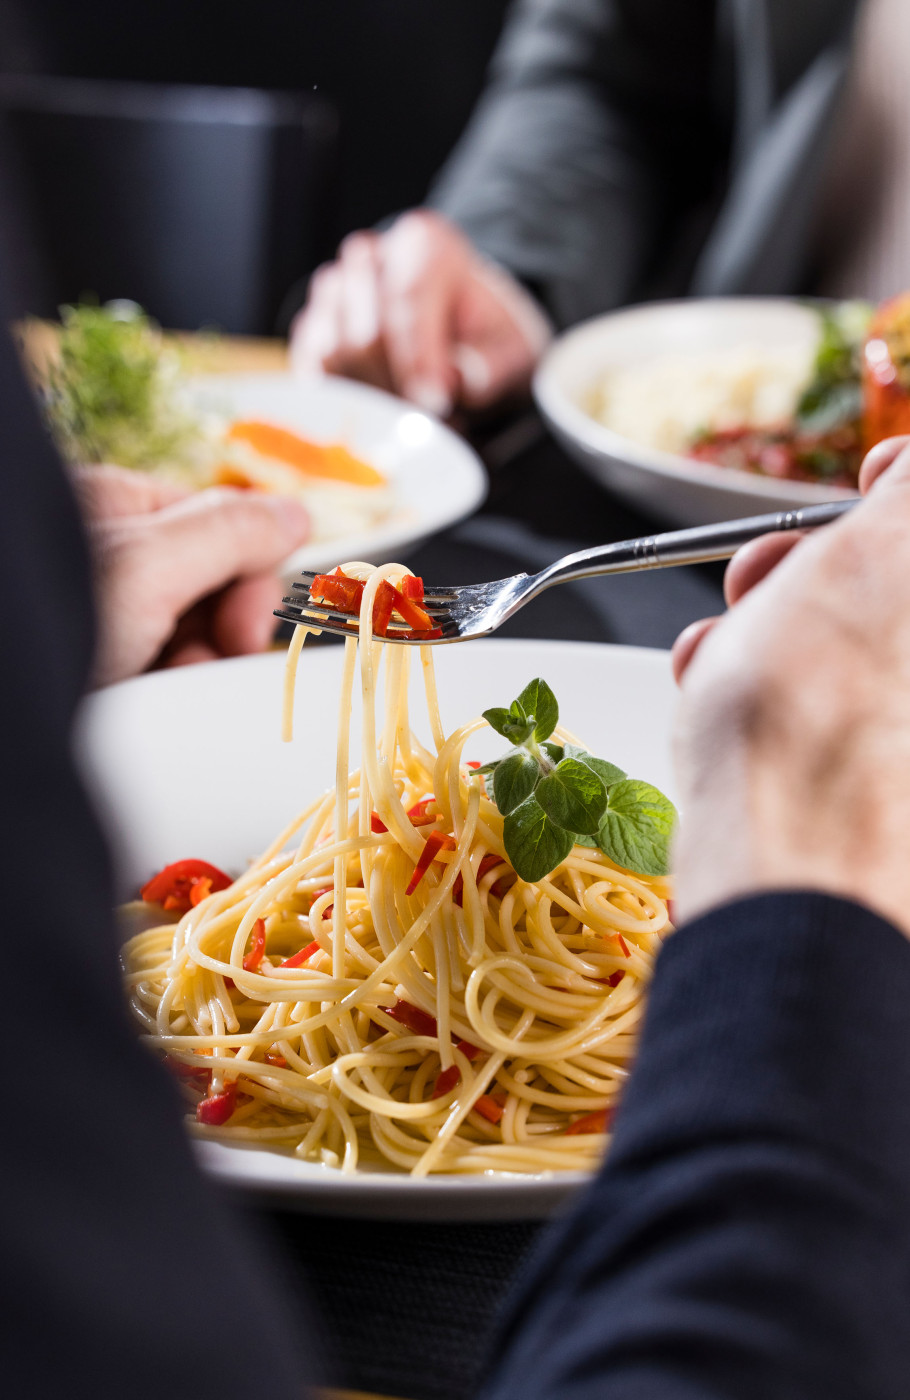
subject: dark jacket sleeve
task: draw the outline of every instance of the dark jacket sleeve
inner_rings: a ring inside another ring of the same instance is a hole
[[[162,1400],[246,1400],[257,1395],[300,1400],[313,1355],[295,1349],[303,1323],[278,1264],[245,1234],[192,1164],[175,1089],[128,1024],[118,966],[107,854],[70,753],[70,728],[89,665],[92,632],[88,566],[75,506],[4,331],[0,336],[0,411],[4,445],[0,483],[0,777],[4,1076],[0,1144],[0,1341],[4,1395],[33,1400]],[[0,324],[11,320],[0,257]]]
[[[551,1234],[504,1326],[483,1400],[803,1400],[905,1400],[910,1390],[910,946],[900,933],[867,910],[817,893],[755,897],[713,913],[677,933],[660,955],[638,1062],[622,1107],[609,1160],[585,1198]]]
[[[478,247],[534,287],[559,324],[569,323],[629,300],[644,277],[672,218],[676,236],[710,189],[721,157],[711,75],[715,49],[713,0],[519,0],[493,61],[491,83],[466,133],[431,192],[429,202],[460,224]]]

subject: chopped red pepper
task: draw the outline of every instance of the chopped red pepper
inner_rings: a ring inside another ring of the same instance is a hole
[[[471,1062],[472,1062],[484,1053],[480,1048],[464,1040],[458,1040],[455,1047],[459,1051]]]
[[[436,798],[432,796],[415,804],[408,810],[407,815],[412,824],[416,827],[434,822],[437,814],[429,814],[428,807],[436,805]]]
[[[300,967],[319,951],[321,945],[317,941],[313,941],[280,963],[279,967]]]
[[[353,613],[359,612],[365,584],[361,581],[345,576],[339,568],[334,575],[317,575],[310,587],[310,597],[312,601],[321,601],[332,605],[339,611]]]
[[[613,988],[615,988],[623,979],[625,974],[623,970],[620,969],[611,974],[608,978],[603,979],[606,984]]]
[[[393,1006],[379,1008],[384,1012],[417,1035],[433,1037],[437,1037],[438,1031],[436,1019],[406,1000],[398,999]]]
[[[413,894],[432,863],[443,849],[455,849],[456,845],[454,837],[437,830],[430,833],[406,890],[407,895]]]
[[[269,1052],[264,1057],[265,1062],[275,1067],[286,1068],[287,1064],[286,1058],[280,1054]]]
[[[192,907],[198,906],[212,891],[212,882],[210,877],[204,876],[194,881],[190,889],[189,896],[190,903]]]
[[[504,1102],[500,1103],[497,1099],[503,1095],[496,1096],[487,1094],[480,1096],[473,1106],[474,1109],[490,1122],[496,1124],[500,1122],[504,1113]]]
[[[460,1080],[461,1072],[456,1064],[438,1074],[431,1096],[432,1099],[440,1098],[450,1091]]]
[[[401,590],[393,587],[393,608],[410,628],[420,632],[425,632],[433,629],[433,621],[427,612]]]
[[[311,907],[321,897],[328,893],[333,892],[335,885],[324,887],[312,893],[311,900]],[[330,904],[323,910],[322,918],[325,919],[330,917],[334,908],[334,904]]]
[[[615,1105],[611,1105],[594,1111],[575,1120],[565,1131],[565,1135],[572,1135],[602,1133],[608,1131],[611,1126],[615,1112]]]
[[[243,969],[250,972],[254,972],[258,970],[261,964],[265,949],[266,937],[265,923],[264,919],[260,918],[255,921],[252,930],[250,952],[243,958]]]
[[[208,893],[225,889],[233,883],[229,876],[206,861],[197,859],[184,859],[166,866],[146,883],[140,890],[140,896],[144,902],[161,904],[164,909],[184,913]],[[202,879],[208,882],[203,894],[194,899],[193,895],[196,886]]]
[[[479,769],[481,765],[480,761],[474,760],[466,760],[466,766],[474,770]]]
[[[623,953],[624,957],[628,958],[631,956],[629,948],[626,942],[621,934],[616,934],[615,936]]]
[[[388,580],[382,580],[377,589],[374,602],[372,624],[373,634],[384,637],[387,635],[390,622],[395,603],[396,591]]]
[[[380,834],[385,833],[389,830],[375,811],[371,815],[371,823],[370,821],[371,831],[375,834]]]
[[[419,603],[423,601],[424,595],[424,586],[422,578],[408,575],[401,580],[400,591],[404,597],[415,601]]]
[[[196,1118],[198,1122],[211,1126],[221,1126],[230,1119],[236,1107],[237,1089],[236,1082],[230,1082],[220,1093],[212,1094],[200,1101],[196,1108]]]

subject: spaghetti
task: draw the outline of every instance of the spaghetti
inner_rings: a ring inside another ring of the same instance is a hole
[[[359,639],[345,642],[335,788],[312,803],[237,880],[198,899],[179,920],[138,934],[125,947],[131,1006],[150,1042],[164,1053],[196,1102],[196,1127],[227,1142],[270,1146],[350,1171],[361,1165],[391,1165],[421,1177],[432,1172],[529,1172],[590,1168],[596,1163],[632,1058],[654,957],[669,928],[666,881],[621,870],[597,850],[578,845],[548,877],[533,885],[518,879],[504,855],[502,817],[463,752],[484,721],[477,718],[446,737],[441,724],[430,647],[420,649],[432,749],[426,749],[411,732],[408,710],[410,649],[374,641],[369,627],[375,595],[384,578],[401,579],[402,567],[352,564],[344,571],[364,580]],[[349,772],[350,708],[358,670],[363,702],[362,769]],[[288,663],[296,666],[302,637],[298,636]]]

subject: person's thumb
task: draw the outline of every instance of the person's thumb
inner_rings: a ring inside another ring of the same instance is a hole
[[[159,589],[177,614],[236,578],[268,572],[279,565],[310,536],[310,519],[304,507],[295,500],[256,492],[213,487],[144,518],[142,524],[146,537],[146,565],[155,575],[145,586]]]

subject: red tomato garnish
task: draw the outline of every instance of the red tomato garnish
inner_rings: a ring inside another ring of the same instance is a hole
[[[393,1006],[379,1008],[384,1012],[417,1035],[433,1037],[437,1037],[438,1031],[436,1019],[406,1000],[400,999]]]
[[[195,859],[184,859],[166,866],[146,883],[140,890],[140,896],[145,902],[161,904],[163,908],[184,913],[207,894],[225,889],[232,883],[231,878],[216,867],[203,860]],[[195,887],[202,880],[208,881],[203,894],[193,899]]]
[[[431,1096],[432,1099],[440,1098],[450,1091],[460,1080],[461,1072],[456,1064],[438,1074]]]
[[[252,930],[250,952],[243,958],[243,968],[247,971],[254,972],[258,970],[261,964],[265,949],[266,933],[264,919],[260,918],[255,921]]]
[[[212,1094],[200,1101],[196,1108],[196,1118],[198,1122],[211,1126],[221,1126],[230,1119],[236,1107],[237,1087],[235,1082],[230,1082],[220,1093]]]

